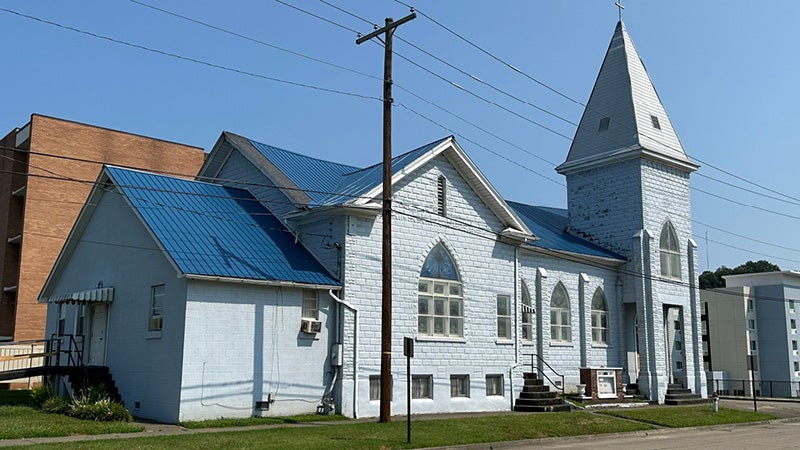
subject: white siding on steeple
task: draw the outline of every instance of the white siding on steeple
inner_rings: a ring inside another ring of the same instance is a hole
[[[586,108],[576,133],[566,161],[556,169],[563,173],[586,164],[596,163],[607,158],[621,156],[625,153],[645,150],[678,162],[694,165],[687,157],[631,39],[620,21],[616,28]],[[602,118],[608,118],[607,127],[601,124]],[[652,116],[656,118],[659,128],[655,128]]]

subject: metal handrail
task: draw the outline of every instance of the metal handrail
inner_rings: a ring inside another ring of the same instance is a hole
[[[532,371],[536,371],[544,378],[553,386],[558,390],[562,391],[561,392],[562,400],[565,396],[565,379],[564,375],[559,373],[542,358],[537,354],[531,354],[531,365]],[[545,374],[543,370],[539,369],[535,363],[535,359],[537,359],[550,369],[555,375],[561,377],[561,382],[560,386],[559,386]]]
[[[56,349],[55,353],[56,357],[55,366],[60,365],[60,356],[62,353],[67,355],[67,365],[71,367],[76,367],[83,366],[83,358],[85,343],[84,335],[62,334],[52,334],[50,339],[51,343],[56,345]]]

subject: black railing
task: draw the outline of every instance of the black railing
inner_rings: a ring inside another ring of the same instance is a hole
[[[564,375],[559,373],[542,358],[536,354],[531,354],[531,364],[532,372],[536,373],[541,376],[543,380],[547,380],[551,386],[552,386],[557,390],[561,391],[561,397],[564,398],[565,394],[565,379]],[[560,384],[553,381],[536,362],[537,360],[549,369],[555,376],[560,377]]]
[[[84,335],[62,334],[53,334],[47,345],[51,345],[50,353],[54,355],[54,360],[50,362],[50,365],[61,366],[62,359],[61,355],[65,355],[65,361],[67,366],[74,367],[84,366],[83,359],[85,343]]]
[[[754,384],[756,396],[770,398],[800,398],[800,381],[762,380],[756,380]],[[719,379],[708,382],[708,390],[710,395],[714,392],[721,396],[746,397],[752,397],[753,393],[752,391],[753,387],[751,380],[745,379]]]

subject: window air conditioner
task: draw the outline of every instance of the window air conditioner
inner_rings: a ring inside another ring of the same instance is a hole
[[[301,319],[301,331],[305,333],[318,333],[322,331],[322,322],[318,320],[310,319]]]

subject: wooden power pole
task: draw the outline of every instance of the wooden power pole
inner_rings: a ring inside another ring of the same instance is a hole
[[[391,216],[392,178],[391,161],[392,157],[391,142],[392,74],[392,38],[395,30],[398,26],[415,18],[417,14],[412,10],[409,15],[395,22],[392,18],[385,18],[385,26],[357,39],[355,44],[360,44],[384,33],[384,45],[385,49],[384,66],[383,123],[383,173],[382,230],[382,303],[381,338],[381,366],[380,381],[381,385],[380,402],[380,422],[391,422],[391,393],[392,389],[391,376],[391,347],[392,299]]]

